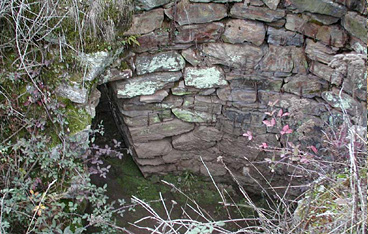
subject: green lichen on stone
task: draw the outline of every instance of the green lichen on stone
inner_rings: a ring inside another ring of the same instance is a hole
[[[184,79],[187,86],[193,86],[200,89],[212,88],[221,86],[225,86],[228,84],[225,78],[223,71],[218,67],[210,67],[206,68],[187,68],[185,71]]]
[[[173,108],[172,111],[176,117],[186,122],[195,122],[199,123],[208,122],[215,122],[217,117],[209,113],[196,111],[194,110],[189,110],[178,108]]]
[[[351,102],[351,100],[345,98],[341,98],[335,94],[331,92],[324,92],[323,95],[324,97],[333,107],[338,108],[345,110],[350,109],[353,105]]]
[[[133,81],[126,85],[124,89],[123,90],[119,90],[118,89],[117,94],[122,96],[126,96],[130,98],[135,96],[144,95],[153,95],[158,88],[159,84],[160,83],[151,81],[141,82],[135,82]]]

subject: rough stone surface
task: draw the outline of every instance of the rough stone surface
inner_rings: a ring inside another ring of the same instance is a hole
[[[132,25],[130,29],[123,34],[125,35],[129,35],[144,34],[149,33],[161,27],[164,18],[164,14],[163,9],[154,9],[156,10],[149,11],[133,17],[133,21]]]
[[[138,43],[139,41],[140,46],[135,47],[133,51],[140,53],[150,51],[155,51],[159,50],[163,48],[167,48],[169,45],[169,33],[166,31],[156,31],[141,36],[137,38]]]
[[[121,70],[114,68],[112,68],[108,70],[107,69],[105,73],[100,76],[99,83],[98,83],[99,85],[102,84],[115,81],[128,79],[132,77],[132,71],[131,69],[127,69]]]
[[[165,90],[159,90],[154,94],[152,95],[140,96],[140,102],[145,103],[155,103],[160,102],[166,97],[169,95],[167,91]]]
[[[312,98],[318,96],[320,97],[322,92],[326,90],[327,90],[327,82],[323,80],[322,80],[317,77],[310,75],[306,76],[302,75],[300,76],[296,76],[285,79],[285,83],[286,83],[283,87],[284,91],[287,92],[292,93],[301,97]]]
[[[56,88],[56,93],[60,96],[66,98],[75,103],[81,104],[85,104],[87,102],[88,98],[88,90],[84,88],[81,88],[77,87],[79,86],[62,84]]]
[[[188,25],[182,26],[177,28],[177,33],[175,36],[175,41],[178,43],[189,43],[193,42],[197,43],[208,42],[213,42],[219,39],[221,35],[224,30],[224,25],[225,24],[216,22],[214,23],[204,24]]]
[[[200,137],[195,136],[193,132],[191,132],[175,137],[173,137],[173,139],[172,143],[174,148],[178,150],[186,150],[190,151],[195,150],[200,150],[207,149],[212,147],[217,143],[214,141],[201,141]]]
[[[231,8],[230,15],[231,16],[235,18],[246,19],[257,20],[267,22],[272,22],[276,21],[285,17],[285,11],[280,9],[276,10],[272,10],[268,8],[251,6],[247,6],[241,3],[237,3]]]
[[[315,42],[312,40],[308,39],[307,41],[307,45],[305,51],[307,55],[311,60],[315,60],[323,63],[328,64],[332,61],[333,57],[336,53],[337,50],[326,46],[319,42]]]
[[[270,44],[278,46],[298,46],[298,47],[302,46],[304,42],[304,38],[302,34],[294,33],[296,32],[287,31],[284,29],[277,29],[272,27],[268,27],[267,34],[268,34],[268,38],[267,42]]]
[[[342,24],[347,31],[352,35],[358,38],[363,41],[367,41],[367,18],[359,15],[355,12],[348,12],[344,17],[342,23]]]
[[[178,118],[186,122],[195,123],[201,123],[216,122],[216,115],[209,113],[195,110],[179,108],[176,108],[172,109],[173,114]]]
[[[343,47],[347,41],[348,37],[347,35],[341,27],[336,25],[332,25],[334,26],[324,26],[320,27],[316,35],[316,39],[319,40],[325,44],[330,46],[339,47]]]
[[[192,48],[188,48],[190,49],[183,50],[182,53],[181,53],[185,60],[191,64],[192,66],[196,66],[200,64],[202,59],[198,53],[199,53],[198,51]]]
[[[98,51],[100,52],[90,53],[88,54],[82,53],[78,56],[78,60],[79,60],[81,66],[87,68],[87,73],[83,78],[83,80],[88,81],[92,81],[101,74],[104,70],[112,61],[112,57],[110,53],[103,51]]]
[[[222,43],[210,43],[203,45],[202,52],[207,56],[206,61],[209,64],[219,64],[231,67],[242,68],[248,70],[253,70],[258,63],[261,59],[263,55],[262,49],[258,47],[245,44],[237,45],[228,44]]]
[[[201,68],[191,67],[187,67],[184,72],[184,75],[185,85],[190,86],[201,89],[206,88],[220,87],[221,86],[227,85],[227,81],[225,79],[224,73],[220,67],[212,66],[214,67]]]
[[[172,83],[180,79],[182,76],[181,72],[168,72],[164,73],[158,73],[145,75],[141,76],[125,81],[119,81],[114,83],[114,89],[116,93],[118,98],[131,98],[136,96],[145,95],[150,95],[154,94],[158,90],[163,89],[168,83]]]
[[[183,25],[201,23],[206,23],[216,21],[221,19],[227,16],[227,10],[225,5],[221,4],[212,3],[204,4],[191,3],[187,0],[183,0],[177,4],[176,11],[176,16],[175,20],[177,21],[179,25]],[[171,20],[173,17],[173,8],[165,9],[166,14]]]
[[[132,137],[134,143],[146,142],[154,140],[158,140],[171,136],[179,135],[183,133],[191,131],[194,127],[194,125],[190,123],[187,123],[177,119],[174,119],[174,120],[150,125],[145,127],[130,128],[130,133]]]
[[[236,2],[240,2],[243,0],[190,0],[191,2],[206,3],[210,2],[221,3],[225,3]]]
[[[138,143],[134,144],[134,148],[139,158],[152,158],[168,154],[172,151],[172,147],[171,142],[169,139],[164,139],[162,140],[152,141],[145,143]]]
[[[310,71],[315,75],[322,78],[330,83],[338,86],[341,84],[343,77],[343,75],[336,73],[334,69],[326,65],[315,61],[311,64]]]
[[[151,55],[149,54],[144,54],[137,57],[135,62],[136,70],[136,71],[138,75],[142,75],[148,73],[168,71],[178,71],[182,70],[185,66],[185,61],[183,57],[177,52],[171,51],[167,51],[169,52],[163,52],[156,54]]]
[[[269,47],[269,52],[265,56],[261,64],[261,69],[265,71],[282,72],[306,73],[307,62],[303,52],[300,48],[292,47],[279,47],[271,45]]]
[[[333,107],[336,108],[340,110],[346,110],[350,115],[357,116],[362,116],[364,111],[363,111],[365,106],[361,105],[359,102],[354,99],[349,95],[343,92],[340,92],[340,90],[334,88],[332,91],[329,91],[323,92],[322,97],[325,101]]]
[[[301,0],[289,0],[289,1],[293,7],[297,8],[298,10],[302,12],[306,11],[325,15],[329,15],[337,17],[341,17],[345,14],[347,10],[345,7],[333,2],[334,1],[328,0],[307,0],[309,1]]]
[[[276,10],[278,5],[280,2],[280,0],[263,0],[263,1],[270,9],[275,10]]]
[[[139,10],[149,10],[166,4],[170,2],[170,0],[136,0],[135,3],[136,8]]]
[[[250,42],[258,46],[262,44],[265,38],[265,28],[264,24],[258,22],[247,20],[243,20],[235,19],[227,22],[226,26],[225,31],[222,37],[223,41],[235,44],[236,43]]]

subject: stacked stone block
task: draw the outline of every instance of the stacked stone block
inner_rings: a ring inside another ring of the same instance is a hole
[[[276,186],[288,184],[290,172],[287,168],[276,172],[271,172],[265,160],[268,154],[254,146],[266,141],[269,145],[281,146],[275,137],[276,131],[267,127],[261,122],[266,118],[265,111],[269,110],[268,103],[280,100],[275,106],[291,113],[287,123],[295,129],[293,139],[305,145],[321,146],[321,131],[332,116],[340,116],[343,107],[352,117],[355,125],[366,126],[366,85],[365,80],[366,58],[363,52],[367,41],[366,18],[366,1],[316,0],[261,0],[137,0],[133,25],[126,35],[138,35],[139,46],[135,47],[131,63],[132,77],[124,77],[112,83],[122,117],[126,125],[131,145],[134,149],[136,161],[144,175],[161,174],[190,170],[196,173],[208,174],[200,158],[201,156],[214,177],[231,180],[223,166],[217,159],[221,157],[242,183],[251,190],[258,191],[257,181],[262,184],[263,179],[256,171],[254,165]],[[251,142],[241,134],[251,130],[256,137],[256,142]],[[344,103],[338,102],[341,95]]]

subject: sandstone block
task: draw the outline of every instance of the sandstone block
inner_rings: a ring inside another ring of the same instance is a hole
[[[224,30],[224,24],[222,23],[216,22],[214,23],[205,24],[185,25],[177,28],[178,32],[175,37],[175,42],[180,43],[190,43],[194,42],[197,43],[210,42],[214,42],[218,40]]]
[[[138,158],[143,158],[141,159],[149,158],[153,158],[159,156],[168,154],[172,151],[172,147],[171,142],[169,139],[162,139],[164,140],[152,141],[145,143],[136,143],[134,144],[134,148],[137,154]]]
[[[163,9],[156,9],[138,15],[134,15],[132,25],[130,29],[123,34],[126,35],[131,35],[144,34],[149,33],[161,27],[164,18],[164,14]]]
[[[280,9],[276,10],[272,10],[264,7],[248,6],[242,3],[237,3],[231,8],[230,15],[230,16],[235,18],[246,19],[257,20],[267,22],[272,22],[276,21],[285,17],[285,11]]]

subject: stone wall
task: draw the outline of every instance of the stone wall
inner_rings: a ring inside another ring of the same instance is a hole
[[[261,123],[268,118],[265,112],[271,110],[267,103],[279,100],[275,107],[291,114],[284,122],[294,129],[289,140],[298,141],[304,146],[313,145],[319,149],[323,149],[321,129],[326,128],[326,124],[341,118],[342,107],[353,119],[354,124],[366,127],[366,43],[367,39],[366,20],[366,1],[362,0],[221,0],[137,0],[133,24],[125,35],[138,35],[139,46],[134,47],[130,57],[129,68],[124,71],[111,67],[105,75],[117,81],[111,83],[116,96],[121,116],[125,123],[130,144],[134,148],[135,159],[144,175],[161,174],[190,170],[196,173],[208,174],[201,160],[201,156],[214,177],[226,180],[231,178],[218,160],[219,155],[238,179],[252,191],[259,191],[257,183],[265,184],[262,177],[254,168],[258,168],[275,187],[290,182],[291,167],[282,167],[276,171],[270,170],[268,160],[270,155],[256,147],[266,141],[271,146],[282,146],[277,137],[281,134],[273,128]],[[241,134],[250,130],[256,138],[252,142]]]

